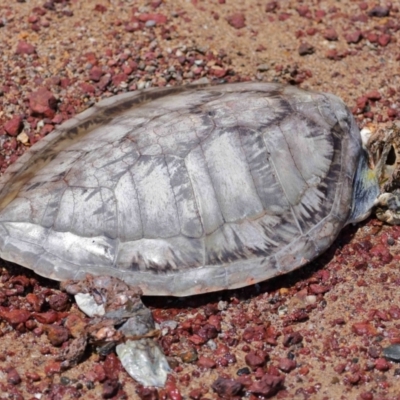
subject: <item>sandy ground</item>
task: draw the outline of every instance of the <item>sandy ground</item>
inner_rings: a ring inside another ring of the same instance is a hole
[[[65,120],[103,98],[121,92],[154,86],[179,85],[204,77],[216,83],[247,80],[284,82],[306,88],[332,92],[343,98],[355,115],[361,128],[370,122],[381,128],[400,118],[400,41],[399,4],[395,2],[313,0],[265,2],[253,0],[160,1],[2,1],[0,7],[0,165],[2,171],[29,147]],[[400,342],[399,275],[398,270],[400,230],[371,220],[346,228],[327,253],[303,269],[291,274],[251,288],[185,299],[163,298],[145,298],[157,322],[174,321],[164,332],[160,341],[175,370],[164,390],[145,390],[130,379],[112,355],[106,357],[89,352],[79,366],[62,372],[57,358],[60,348],[51,345],[48,325],[63,325],[69,314],[79,315],[75,305],[66,304],[67,311],[57,309],[49,298],[58,295],[57,284],[5,263],[0,288],[0,399],[138,398],[145,399],[213,399],[229,396],[229,389],[240,387],[235,397],[265,398],[264,376],[285,377],[274,397],[292,399],[400,399],[400,365],[383,358],[383,349]],[[25,310],[36,315],[22,322],[8,311]],[[227,389],[210,388],[218,377],[230,379]]]

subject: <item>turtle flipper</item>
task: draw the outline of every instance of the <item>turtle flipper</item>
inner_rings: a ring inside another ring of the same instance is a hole
[[[74,295],[79,308],[92,319],[88,325],[84,334],[88,338],[88,342],[95,345],[100,353],[109,352],[116,346],[116,352],[128,374],[144,386],[151,386],[164,387],[170,368],[167,360],[154,338],[157,334],[151,312],[141,301],[141,290],[128,285],[117,278],[109,276],[93,276],[88,274],[84,280],[63,282],[61,286],[68,293]]]

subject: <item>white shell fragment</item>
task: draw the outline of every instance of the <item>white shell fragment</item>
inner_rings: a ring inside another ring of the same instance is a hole
[[[80,310],[90,317],[101,316],[105,315],[105,309],[103,304],[97,304],[93,296],[88,293],[77,293],[74,297],[77,304]]]
[[[123,366],[131,377],[140,383],[145,386],[164,387],[168,375],[171,371],[166,357],[152,339],[145,338],[138,340],[130,340],[116,346],[116,352]]]
[[[366,149],[367,147],[367,145],[373,133],[369,127],[363,127],[365,128],[361,129],[360,134],[362,142],[363,148]]]
[[[152,386],[163,387],[170,369],[166,359],[154,337],[157,333],[151,311],[141,302],[141,291],[136,287],[131,287],[121,280],[110,276],[93,276],[88,273],[84,279],[77,281],[67,281],[62,283],[62,289],[68,293],[74,295],[80,309],[93,319],[88,322],[86,332],[83,336],[84,343],[90,342],[96,344],[97,350],[101,351],[117,344],[116,351],[124,367],[131,376],[145,386]],[[75,353],[67,351],[67,356]],[[71,362],[71,356],[66,361]]]

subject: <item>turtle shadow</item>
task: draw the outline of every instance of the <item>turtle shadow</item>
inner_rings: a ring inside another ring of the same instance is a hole
[[[317,272],[326,267],[333,259],[338,251],[339,251],[352,240],[358,229],[369,221],[369,219],[359,224],[346,226],[328,249],[311,262],[300,268],[289,273],[249,286],[237,289],[202,294],[184,297],[162,296],[143,296],[142,300],[145,305],[152,308],[165,309],[175,309],[198,308],[203,306],[221,301],[229,301],[235,298],[240,301],[246,302],[266,293],[271,293],[283,288],[289,288],[308,280]]]

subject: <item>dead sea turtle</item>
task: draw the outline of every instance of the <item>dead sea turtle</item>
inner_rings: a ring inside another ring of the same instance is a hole
[[[148,355],[144,349],[149,343],[145,333],[154,328],[151,317],[139,300],[140,291],[133,289],[127,297],[128,286],[107,276],[117,277],[145,294],[183,296],[246,286],[295,270],[316,257],[329,247],[344,225],[367,218],[381,193],[379,182],[391,144],[374,142],[375,153],[369,156],[353,117],[340,99],[333,95],[312,92],[272,83],[241,83],[216,86],[157,89],[123,94],[107,99],[63,124],[27,152],[7,170],[0,182],[0,256],[55,280],[83,279],[88,273],[102,276],[64,285],[69,292],[78,295],[78,303],[91,315],[126,323],[119,333],[141,339],[130,347],[124,342],[116,348],[125,366],[140,370],[150,363],[156,380],[147,381],[129,371],[144,384],[162,385],[167,367],[159,354],[145,357],[139,365],[137,349]],[[385,194],[379,199],[390,209],[381,213],[383,219],[398,222],[397,195]],[[394,129],[385,136],[393,135]]]

